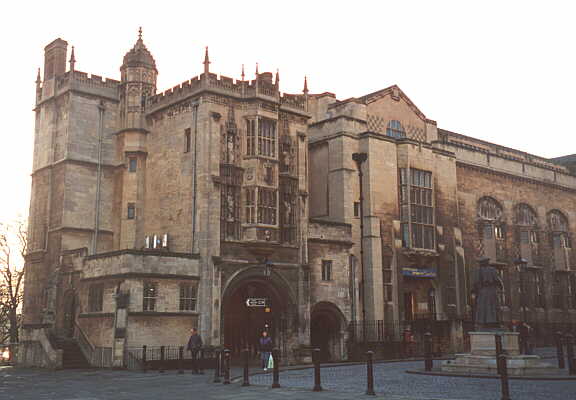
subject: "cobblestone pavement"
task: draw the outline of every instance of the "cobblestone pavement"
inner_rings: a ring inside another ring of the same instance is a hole
[[[211,400],[285,399],[298,400],[310,399],[319,400],[362,399],[375,398],[364,395],[366,378],[364,365],[349,365],[337,367],[324,367],[322,373],[323,392],[311,392],[313,369],[287,370],[281,372],[281,389],[270,389],[271,374],[260,374],[251,376],[252,387],[241,387],[239,378],[230,385],[212,384],[212,370],[205,375],[193,375],[187,370],[183,376],[173,370],[160,375],[156,370],[145,373],[128,371],[92,370],[70,370],[50,371],[38,369],[17,369],[10,367],[0,367],[0,400],[119,400],[137,399],[142,400],[175,400],[186,399]],[[500,399],[499,381],[495,379],[476,379],[428,376],[406,374],[404,370],[422,368],[422,362],[375,363],[376,398],[392,400],[428,400],[432,399],[451,400]],[[561,400],[576,399],[576,381],[542,381],[510,380],[511,400]],[[241,376],[241,370],[236,368],[232,372],[232,376]]]
[[[418,362],[407,362],[375,363],[374,368],[375,392],[387,398],[394,396],[403,396],[416,399],[428,399],[497,400],[501,399],[500,388],[500,381],[496,379],[434,376],[407,374],[405,370],[415,370],[423,368],[423,361]],[[559,400],[576,399],[576,381],[510,380],[510,392],[512,400]],[[322,387],[326,390],[352,394],[363,393],[366,389],[366,365],[352,365],[344,367],[322,367]],[[285,387],[304,388],[313,388],[313,373],[311,369],[302,370],[282,371],[280,384]],[[253,375],[252,380],[253,384],[271,385],[271,375]]]

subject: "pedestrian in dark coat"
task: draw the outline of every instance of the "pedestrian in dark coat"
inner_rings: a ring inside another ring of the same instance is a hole
[[[262,365],[264,371],[267,371],[268,364],[271,354],[273,347],[272,339],[268,335],[268,331],[263,331],[260,339],[259,340],[259,347],[261,355]]]
[[[202,347],[203,343],[201,338],[198,333],[196,328],[191,328],[191,335],[188,342],[187,350],[191,352],[192,364],[192,369],[194,374],[199,374],[203,373],[201,369],[198,365],[198,355]]]

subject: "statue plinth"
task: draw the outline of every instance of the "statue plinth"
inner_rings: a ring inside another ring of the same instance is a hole
[[[471,352],[464,354],[456,354],[455,360],[445,361],[441,366],[441,371],[463,374],[497,374],[496,351],[496,341],[495,336],[499,334],[502,338],[502,347],[507,357],[508,374],[513,376],[538,375],[553,375],[557,373],[556,368],[550,364],[542,362],[539,356],[533,355],[521,355],[519,350],[519,333],[515,332],[469,332],[470,338]]]
[[[502,337],[502,347],[504,352],[508,355],[516,356],[520,354],[519,343],[519,333],[515,332],[469,332],[471,348],[471,355],[490,356],[496,356],[496,344],[495,335],[498,334]]]

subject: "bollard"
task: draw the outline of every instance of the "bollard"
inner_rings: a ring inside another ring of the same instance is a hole
[[[566,343],[566,351],[568,370],[568,374],[571,375],[576,375],[576,364],[574,358],[574,336],[571,334],[567,334],[565,335]]]
[[[160,363],[158,368],[160,373],[164,373],[165,372],[164,369],[165,351],[165,346],[161,346],[160,351]]]
[[[226,349],[222,349],[220,352],[220,376],[223,377],[224,377],[225,373],[225,355],[224,350]]]
[[[231,353],[229,349],[225,349],[224,352],[224,362],[225,368],[224,379],[223,384],[230,384],[230,361]]]
[[[507,360],[505,354],[500,354],[497,359],[497,364],[499,364],[499,368],[501,380],[501,400],[510,400],[509,389],[509,385],[507,367]]]
[[[248,386],[250,386],[249,377],[249,349],[245,349],[242,351],[243,355],[244,366],[243,371],[243,381],[242,385],[243,387]]]
[[[320,349],[316,348],[313,351],[314,374],[314,384],[313,391],[317,392],[318,391],[322,391],[321,383],[320,366]]]
[[[273,364],[273,379],[272,388],[280,388],[279,379],[279,369],[280,357],[280,353],[279,349],[276,348],[272,350]]]
[[[502,340],[502,336],[500,334],[496,334],[494,335],[495,339],[495,343],[496,359],[497,360],[496,364],[497,370],[497,374],[501,374],[501,365],[499,361],[499,356],[504,353],[503,350]]]
[[[373,365],[373,357],[374,353],[373,351],[369,351],[366,353],[367,357],[367,386],[366,395],[370,395],[375,396],[374,387]]]
[[[557,359],[558,363],[558,368],[560,369],[564,369],[565,367],[564,353],[563,349],[562,336],[562,332],[558,331],[555,336],[556,350]]]
[[[179,364],[179,369],[178,374],[182,374],[184,373],[183,368],[183,356],[184,350],[183,346],[180,346],[179,349],[179,361],[178,366]]]
[[[143,350],[142,357],[142,369],[145,374],[147,371],[147,346],[145,345],[143,345],[142,350]]]
[[[216,349],[215,352],[215,361],[214,376],[213,383],[219,383],[221,382],[220,377],[220,367],[221,369],[220,362],[220,356],[221,352],[220,349]]]
[[[431,371],[433,367],[432,348],[432,335],[430,332],[424,334],[425,357],[425,371]]]

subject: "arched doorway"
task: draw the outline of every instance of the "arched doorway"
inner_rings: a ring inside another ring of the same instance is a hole
[[[288,296],[273,283],[270,277],[248,276],[237,280],[227,288],[223,301],[222,317],[224,338],[224,345],[231,350],[233,356],[239,356],[242,350],[248,348],[254,357],[258,350],[258,342],[263,330],[267,330],[276,347],[283,351],[287,337],[287,313],[289,301]]]
[[[344,344],[345,318],[337,306],[328,302],[319,302],[313,308],[311,314],[311,328],[310,332],[311,336],[310,340],[312,347],[320,349],[321,362],[335,361],[344,359]]]
[[[64,337],[71,338],[74,336],[75,322],[77,311],[78,303],[76,294],[72,289],[66,292],[64,301],[64,305],[63,309],[64,311],[63,326],[62,332]]]

